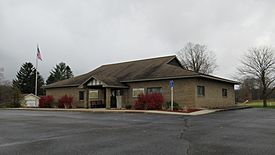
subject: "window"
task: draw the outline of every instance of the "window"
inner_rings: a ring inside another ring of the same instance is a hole
[[[222,95],[223,97],[227,97],[228,93],[227,95],[227,89],[222,89]]]
[[[148,94],[153,93],[162,93],[162,88],[160,87],[150,87],[152,88],[147,88],[147,92]]]
[[[79,91],[79,99],[80,101],[84,100],[84,91]]]
[[[133,88],[132,95],[134,97],[138,97],[139,94],[144,94],[144,88]]]
[[[92,99],[98,99],[98,90],[93,90],[89,91],[89,98]]]
[[[197,86],[197,95],[200,96],[205,96],[205,87],[203,86]]]

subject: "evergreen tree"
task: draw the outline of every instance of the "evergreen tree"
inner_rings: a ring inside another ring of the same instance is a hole
[[[35,93],[35,86],[36,70],[32,63],[28,62],[27,62],[23,64],[20,69],[16,76],[16,79],[13,80],[13,86],[18,88],[22,93]],[[38,95],[42,95],[43,93],[43,89],[40,87],[45,84],[44,83],[43,77],[37,71],[37,77],[38,75],[37,82]]]
[[[72,72],[70,67],[68,66],[66,66],[65,71],[65,79],[68,79],[73,77],[73,72]]]
[[[57,64],[50,73],[50,75],[47,80],[47,84],[49,84],[59,81],[71,78],[73,77],[73,72],[72,72],[70,67],[63,62],[62,62],[58,64]]]

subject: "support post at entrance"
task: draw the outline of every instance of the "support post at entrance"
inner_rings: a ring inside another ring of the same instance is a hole
[[[109,109],[111,108],[111,89],[110,88],[106,88],[106,108]]]
[[[86,92],[86,102],[85,107],[87,110],[90,106],[89,101],[89,90],[87,88],[85,92]]]

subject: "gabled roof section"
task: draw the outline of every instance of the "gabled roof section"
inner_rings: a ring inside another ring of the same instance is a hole
[[[25,94],[24,98],[31,97],[33,97],[37,99],[40,99],[40,97],[35,95],[31,93],[26,95]]]
[[[73,78],[68,79],[60,81],[44,86],[42,87],[45,88],[52,88],[67,87],[77,87],[84,82],[90,77],[92,77],[87,73],[82,75],[81,75],[73,77]]]
[[[122,81],[137,80],[148,79],[172,76],[185,75],[192,75],[197,74],[197,73],[183,69],[180,64],[176,65],[174,64],[176,63],[170,64],[168,63],[172,61],[172,60],[177,59],[176,56],[166,56],[168,57],[164,57],[148,59],[119,63],[116,64],[104,65],[98,68],[91,72],[92,74],[96,76],[103,81],[104,81],[111,77],[113,80],[111,81],[117,81],[121,82]]]
[[[202,74],[187,70],[183,69],[179,61],[175,55],[171,55],[173,56],[169,56],[147,59],[140,60],[111,64],[103,65],[92,71],[88,73],[69,79],[61,81],[45,86],[44,88],[70,87],[83,85],[83,84],[93,77],[105,83],[108,88],[108,86],[117,87],[126,87],[125,82],[143,81],[152,80],[166,79],[173,78],[183,78],[198,77],[202,76]],[[232,82],[230,81],[222,80],[225,82]],[[219,80],[218,78],[214,80]]]

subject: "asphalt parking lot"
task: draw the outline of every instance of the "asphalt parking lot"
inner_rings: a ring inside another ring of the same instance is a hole
[[[245,109],[243,110],[228,111],[199,116],[180,116],[149,114],[119,113],[99,113],[77,112],[58,112],[11,110],[0,110],[0,154],[24,154],[28,155],[33,154],[131,154],[212,154],[275,154],[275,110],[271,109]]]

